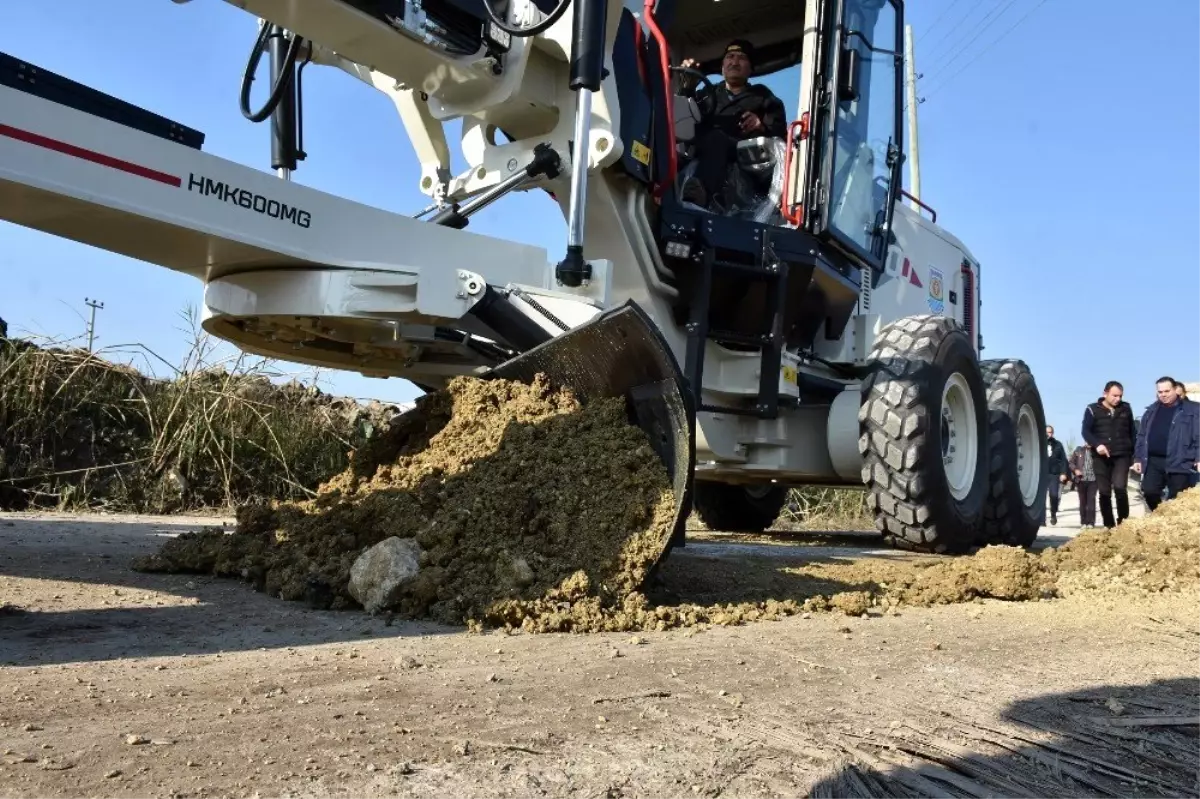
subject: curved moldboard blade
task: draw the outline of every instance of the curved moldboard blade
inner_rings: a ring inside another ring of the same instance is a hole
[[[553,384],[570,388],[582,404],[601,397],[625,396],[631,422],[643,429],[674,483],[675,511],[671,536],[655,563],[660,562],[672,546],[683,541],[685,524],[691,508],[695,452],[695,408],[681,370],[668,345],[648,315],[632,300],[605,313],[588,323],[571,330],[496,367],[484,376],[528,382],[539,373],[545,374]]]

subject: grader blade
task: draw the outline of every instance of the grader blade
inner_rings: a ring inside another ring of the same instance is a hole
[[[693,473],[695,461],[695,409],[682,372],[669,347],[648,315],[633,300],[526,352],[494,368],[485,377],[529,381],[541,372],[555,385],[570,388],[582,404],[605,397],[625,397],[630,422],[642,428],[673,482],[675,510],[671,535],[656,559],[657,564],[676,544],[682,544],[687,517],[691,510]]]

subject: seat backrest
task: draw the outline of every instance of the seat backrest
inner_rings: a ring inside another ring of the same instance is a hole
[[[673,95],[674,103],[673,112],[676,142],[690,143],[695,139],[696,126],[700,119],[699,109],[695,101],[689,97],[677,94]]]

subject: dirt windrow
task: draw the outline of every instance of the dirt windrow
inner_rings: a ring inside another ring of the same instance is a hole
[[[556,614],[573,604],[588,609],[618,607],[640,584],[670,535],[675,501],[667,473],[640,429],[627,423],[624,399],[599,400],[584,407],[566,390],[554,389],[543,377],[528,385],[509,381],[458,378],[445,391],[430,394],[380,438],[356,452],[348,469],[322,486],[313,501],[275,506],[251,505],[239,510],[234,534],[213,530],[179,536],[133,566],[144,571],[199,572],[246,579],[266,593],[323,607],[343,608],[357,605],[347,588],[352,564],[365,549],[389,537],[414,538],[422,549],[420,573],[395,600],[393,609],[400,617],[426,617],[446,623],[520,623],[550,602]]]
[[[628,424],[622,400],[600,401],[582,407],[571,394],[540,379],[531,384],[459,378],[444,391],[423,397],[418,407],[353,456],[349,469],[324,484],[314,499],[306,503],[241,508],[233,535],[216,530],[181,535],[134,565],[140,570],[207,573],[244,579],[272,595],[334,609],[359,606],[348,589],[351,567],[364,550],[392,536],[415,539],[421,550],[418,575],[402,587],[389,608],[399,616],[475,627],[502,627],[534,632],[644,631],[778,619],[806,611],[838,611],[855,616],[879,607],[939,605],[985,599],[1031,601],[1085,591],[1119,593],[1195,590],[1200,583],[1200,490],[1195,489],[1112,531],[1088,531],[1059,548],[1036,553],[1012,547],[985,547],[969,557],[875,558],[782,564],[774,558],[719,559],[695,553],[666,561],[653,601],[639,590],[670,533],[674,502],[666,471],[638,428]]]

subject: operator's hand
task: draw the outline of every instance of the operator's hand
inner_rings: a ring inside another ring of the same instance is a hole
[[[743,133],[755,133],[763,130],[763,124],[761,119],[754,113],[747,111],[742,116],[740,122],[740,128]]]
[[[684,73],[677,76],[682,91],[690,91],[699,83],[699,79],[695,74]],[[695,58],[686,58],[679,65],[681,68],[699,70],[700,64]]]
[[[1081,477],[1083,476],[1083,472],[1081,470],[1075,469],[1077,470],[1074,470],[1075,475]]]
[[[1102,444],[1096,447],[1096,453],[1103,457],[1109,457],[1109,451],[1106,445]]]
[[[1133,471],[1137,472],[1138,474],[1142,474],[1142,467],[1140,463],[1134,463],[1132,466]]]

